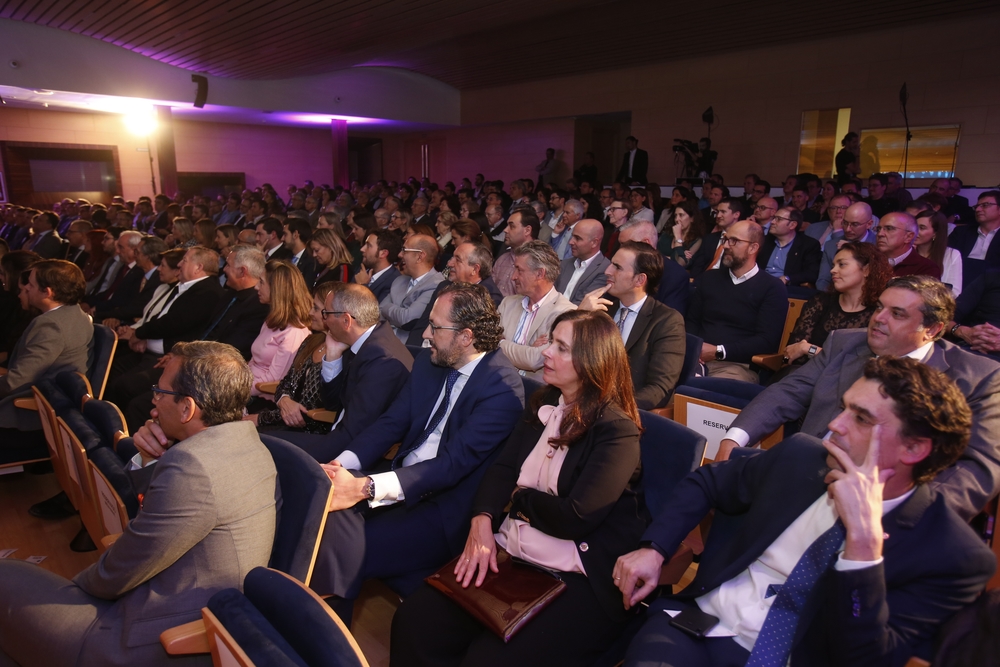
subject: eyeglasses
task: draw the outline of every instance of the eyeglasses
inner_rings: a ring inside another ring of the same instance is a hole
[[[187,397],[187,395],[180,392],[171,391],[162,389],[158,387],[155,383],[151,388],[153,393],[152,399],[154,402],[158,400],[161,395],[169,395],[176,396]]]
[[[848,206],[830,206],[829,205],[828,210],[833,211],[845,211],[850,207]]]
[[[720,239],[720,244],[724,246],[733,247],[739,243],[746,243],[750,244],[752,241],[741,239],[734,237],[724,237]]]
[[[982,208],[984,210],[992,206],[998,206],[998,203],[988,202],[981,202],[976,204],[971,207],[974,210]]]
[[[428,325],[431,329],[433,334],[440,330],[444,330],[461,331],[467,327],[447,326],[437,326],[432,323],[428,323]]]
[[[390,217],[390,219],[398,219],[402,218],[402,216],[398,214],[392,214]]]
[[[878,234],[884,232],[887,234],[902,230],[901,228],[893,226],[887,226],[881,225],[876,227],[874,231]]]
[[[422,250],[414,248],[405,248],[405,247],[400,250],[403,252],[423,252]]]
[[[609,211],[614,211],[619,210],[626,211],[627,209],[626,207],[622,206],[611,206],[610,208],[609,206]]]
[[[329,311],[324,309],[320,311],[323,318],[325,318],[331,315],[350,314],[346,311]]]
[[[762,205],[756,205],[753,210],[777,210],[775,207],[771,207]]]
[[[842,224],[843,227],[851,229],[860,228],[864,226],[870,224],[871,220],[863,222],[855,222],[844,220]]]

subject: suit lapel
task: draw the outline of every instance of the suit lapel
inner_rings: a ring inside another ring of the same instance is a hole
[[[643,335],[652,317],[652,312],[654,307],[653,298],[647,295],[646,299],[638,313],[635,321],[630,332],[629,338],[625,346],[627,353],[631,353],[632,349]]]

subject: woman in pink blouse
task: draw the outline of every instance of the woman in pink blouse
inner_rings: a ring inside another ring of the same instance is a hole
[[[271,306],[269,314],[251,348],[252,354],[249,366],[253,374],[254,384],[251,394],[271,401],[272,395],[262,393],[255,387],[259,383],[280,381],[287,372],[302,342],[309,334],[310,311],[312,300],[301,272],[288,261],[272,260],[265,265],[265,273],[256,287],[260,302]]]
[[[480,586],[489,572],[496,572],[498,548],[538,566],[558,572],[567,589],[506,643],[462,610],[457,604],[427,585],[405,599],[393,618],[390,667],[429,667],[433,665],[475,665],[481,667],[590,665],[614,642],[630,618],[611,574],[616,560],[639,542],[649,516],[635,490],[640,471],[639,418],[622,338],[613,320],[605,312],[574,310],[556,317],[544,355],[544,387],[532,395],[524,418],[518,423],[495,463],[487,471],[473,503],[470,533],[453,575],[466,586]]]

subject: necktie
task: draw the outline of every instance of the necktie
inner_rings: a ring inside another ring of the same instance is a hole
[[[144,275],[140,282],[140,292],[144,289],[148,281],[148,280]]]
[[[834,526],[821,535],[809,546],[777,593],[745,667],[784,667],[788,660],[799,619],[807,599],[821,576],[830,568],[846,535],[842,522],[838,519]]]
[[[720,259],[724,250],[725,246],[720,238],[719,244],[715,252],[711,263],[708,268],[710,269],[715,268],[716,264],[720,263]]]
[[[460,374],[458,370],[453,369],[449,371],[446,381],[444,397],[421,436],[416,440],[412,446],[407,448],[406,451],[400,451],[392,462],[392,470],[401,466],[404,457],[421,446],[438,426],[443,419],[447,411],[450,400],[452,390]]]
[[[622,306],[619,311],[617,320],[617,324],[620,331],[624,340],[625,327],[628,317],[630,311],[627,307]]]
[[[89,294],[94,295],[100,293],[102,287],[111,269],[115,262],[115,258],[111,256],[105,263],[101,273],[95,284],[90,290]]]
[[[208,339],[209,335],[221,321],[228,311],[236,301],[237,297],[234,296],[218,316],[213,321],[201,337],[201,339]]]
[[[146,319],[142,322],[144,323],[156,318],[163,307],[176,291],[176,282],[170,289],[166,290],[156,302],[150,307]]]
[[[104,298],[105,301],[110,300],[119,286],[125,276],[129,272],[128,266],[123,263],[112,283],[106,291],[106,294]]]
[[[299,260],[299,256],[298,255],[294,255],[292,258],[292,261],[293,265],[297,265]]]
[[[179,288],[179,283],[175,283],[174,285],[168,293],[163,305],[157,313],[155,318],[150,319],[159,319],[167,308],[177,296]]]

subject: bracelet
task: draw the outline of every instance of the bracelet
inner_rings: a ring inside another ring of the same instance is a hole
[[[957,337],[957,330],[963,325],[957,324],[955,324],[950,331],[950,334]]]

